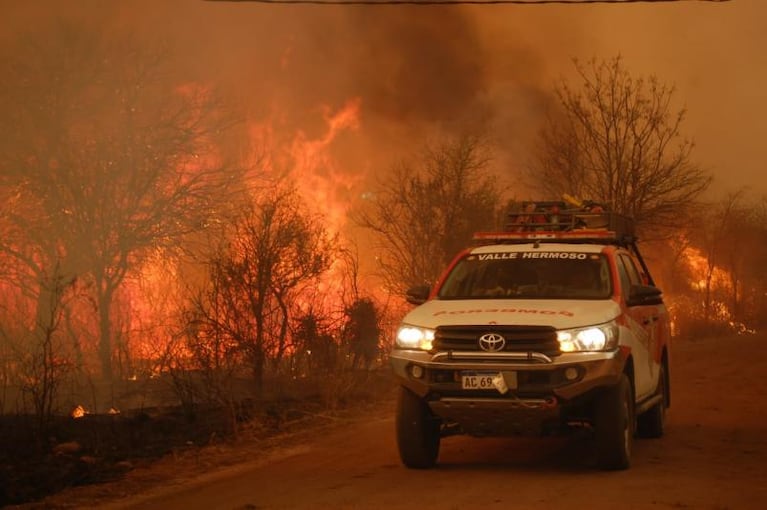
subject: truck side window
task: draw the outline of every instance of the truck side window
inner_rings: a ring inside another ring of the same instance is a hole
[[[621,295],[625,300],[628,296],[628,290],[630,286],[630,281],[623,262],[622,257],[616,257],[617,267],[620,281]]]
[[[635,285],[640,285],[644,283],[636,266],[631,258],[623,254],[619,256],[621,260],[625,266],[626,271],[629,278],[630,284]]]

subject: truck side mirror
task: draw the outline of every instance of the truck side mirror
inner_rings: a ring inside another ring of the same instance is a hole
[[[422,304],[428,300],[431,288],[427,285],[420,285],[418,286],[414,286],[407,290],[406,294],[406,298],[407,302],[416,305]]]
[[[652,305],[659,305],[663,303],[662,296],[662,291],[658,288],[654,286],[644,285],[632,285],[629,290],[629,295],[627,301],[627,306]]]

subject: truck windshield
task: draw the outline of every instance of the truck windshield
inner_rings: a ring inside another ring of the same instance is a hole
[[[605,255],[593,253],[535,251],[531,252],[508,252],[469,254],[454,266],[438,293],[439,299],[608,299],[612,290],[609,267]]]

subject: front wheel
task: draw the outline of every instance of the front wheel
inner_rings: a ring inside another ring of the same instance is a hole
[[[629,468],[634,432],[634,406],[632,386],[626,374],[622,374],[618,384],[609,388],[601,395],[596,404],[594,424],[596,437],[597,463],[600,468],[610,470],[620,470]]]
[[[438,457],[440,442],[440,420],[433,415],[427,404],[406,388],[400,387],[396,416],[396,436],[400,457],[404,465],[410,468],[421,469],[427,469],[434,466]]]

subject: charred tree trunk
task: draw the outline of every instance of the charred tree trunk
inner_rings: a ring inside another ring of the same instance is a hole
[[[112,300],[113,290],[111,286],[107,283],[102,283],[98,285],[97,307],[98,305],[99,336],[98,349],[102,375],[105,381],[109,383],[113,380],[112,358],[111,317],[110,309]]]

